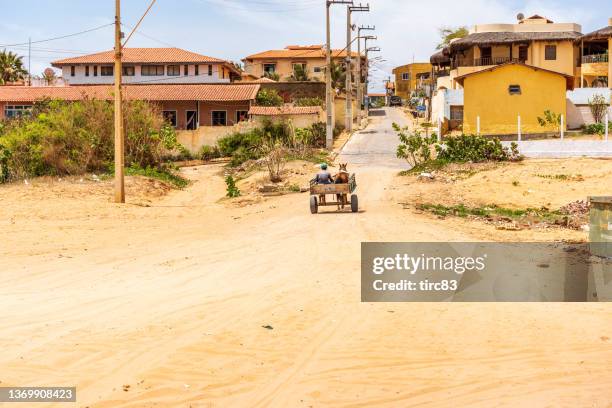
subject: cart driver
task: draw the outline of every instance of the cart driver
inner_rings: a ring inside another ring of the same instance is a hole
[[[315,182],[318,184],[333,184],[333,178],[331,174],[328,170],[328,164],[324,163],[320,165],[321,171],[317,174],[315,178]]]
[[[325,162],[319,166],[321,170],[316,176],[314,181],[318,184],[333,184],[334,180],[331,174],[328,170],[328,166]],[[326,205],[326,198],[324,194],[319,196],[319,200],[322,205]]]

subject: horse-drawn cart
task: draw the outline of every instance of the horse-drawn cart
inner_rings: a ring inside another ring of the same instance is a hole
[[[357,186],[355,174],[352,174],[349,179],[349,183],[339,184],[319,184],[313,179],[310,183],[310,209],[312,214],[318,213],[318,206],[337,206],[339,209],[349,205],[353,213],[358,212],[358,198],[354,191],[356,190]],[[328,201],[325,197],[331,195],[336,198],[336,201]],[[350,201],[347,199],[350,194]]]

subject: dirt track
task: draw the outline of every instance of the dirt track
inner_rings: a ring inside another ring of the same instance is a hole
[[[575,406],[611,407],[612,310],[604,304],[393,304],[360,304],[360,242],[365,241],[455,241],[488,239],[465,226],[450,231],[447,223],[427,217],[412,217],[401,206],[394,186],[396,167],[380,167],[367,158],[357,167],[362,213],[309,215],[306,195],[289,195],[242,208],[218,201],[225,186],[212,167],[187,170],[195,185],[144,206],[141,198],[131,198],[131,206],[115,207],[101,194],[67,196],[62,188],[42,199],[36,188],[19,185],[0,187],[1,220],[0,274],[0,350],[0,386],[77,385],[79,406],[102,407],[220,407],[419,406],[428,407],[473,406]],[[375,129],[386,127],[393,118],[382,118]]]

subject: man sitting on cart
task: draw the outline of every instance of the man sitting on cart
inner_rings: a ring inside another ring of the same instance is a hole
[[[320,165],[321,171],[317,174],[315,178],[315,182],[318,184],[333,184],[334,180],[331,174],[328,170],[328,164],[324,163]],[[320,201],[324,206],[325,204],[325,195],[320,195]]]

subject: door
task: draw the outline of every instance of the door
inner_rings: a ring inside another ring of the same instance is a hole
[[[197,128],[197,113],[198,112],[189,110],[190,111],[186,111],[186,129],[189,130],[196,130]]]

